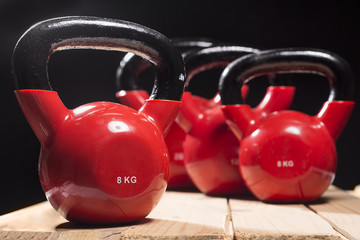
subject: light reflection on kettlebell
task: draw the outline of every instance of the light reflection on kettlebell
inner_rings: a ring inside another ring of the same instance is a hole
[[[130,132],[130,128],[129,127],[126,123],[119,121],[112,121],[108,123],[108,128],[111,132],[115,133],[126,132]]]

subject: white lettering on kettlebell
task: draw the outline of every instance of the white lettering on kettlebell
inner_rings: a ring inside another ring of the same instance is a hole
[[[136,176],[123,176],[125,177],[118,176],[117,179],[117,184],[133,184],[137,182],[137,180]]]
[[[294,161],[292,160],[286,160],[280,161],[281,160],[277,161],[277,167],[279,168],[284,167],[282,168],[294,167]]]
[[[124,183],[129,183],[129,176],[125,176],[124,179]]]

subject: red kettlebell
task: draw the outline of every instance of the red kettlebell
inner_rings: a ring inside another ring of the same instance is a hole
[[[221,77],[219,89],[222,98],[223,110],[228,125],[237,136],[242,136],[239,155],[239,169],[248,188],[259,199],[265,201],[288,202],[309,201],[318,198],[334,180],[337,161],[335,142],[345,125],[352,111],[354,104],[351,100],[353,87],[353,80],[350,68],[345,60],[328,51],[313,49],[289,48],[291,49],[276,49],[242,57],[231,64]],[[292,73],[296,72],[324,75],[329,79],[330,91],[328,100],[324,103],[317,115],[311,116],[297,111],[287,110],[273,112],[261,120],[257,115],[248,105],[244,104],[241,95],[237,92],[243,83],[256,76],[272,73]]]
[[[138,83],[142,72],[151,66],[148,61],[145,61],[132,53],[127,53],[121,61],[117,70],[116,79],[117,92],[116,96],[122,104],[133,108],[137,110],[141,108],[141,107],[149,96],[148,92],[140,87]],[[193,188],[194,186],[186,171],[183,160],[184,158],[183,147],[186,134],[184,130],[176,123],[172,125],[165,139],[168,149],[170,157],[168,189],[172,190]],[[180,38],[172,40],[173,45],[177,47],[182,53],[196,49],[208,47],[214,44],[214,41],[207,39],[201,39]]]
[[[169,157],[164,137],[178,113],[184,82],[184,67],[182,56],[166,37],[153,30],[137,24],[119,20],[91,17],[66,17],[47,20],[34,25],[20,38],[13,52],[12,65],[16,86],[16,97],[29,123],[41,144],[41,151],[39,161],[39,174],[42,187],[51,205],[64,217],[70,221],[83,223],[104,224],[136,221],[147,216],[160,200],[167,186],[169,166]],[[51,90],[48,77],[47,64],[50,57],[55,51],[77,49],[85,49],[131,51],[153,62],[157,78],[151,96],[138,111],[119,104],[108,102],[96,102],[83,105],[72,110],[66,109],[56,91]]]
[[[213,195],[234,195],[243,194],[247,192],[244,182],[238,170],[238,156],[239,144],[237,139],[225,123],[225,119],[223,115],[219,95],[212,99],[204,99],[200,101],[201,97],[192,95],[188,90],[183,94],[181,110],[177,121],[187,133],[184,149],[184,160],[186,169],[193,182],[200,191],[206,194]],[[185,87],[189,84],[191,79],[199,72],[211,69],[224,67],[232,61],[244,55],[259,51],[255,49],[236,46],[216,46],[192,52],[184,56],[184,60],[187,72],[187,78],[185,82]],[[266,97],[255,111],[260,115],[276,110],[287,108],[292,99],[294,87],[273,87],[268,89]],[[242,89],[245,96],[246,90]]]

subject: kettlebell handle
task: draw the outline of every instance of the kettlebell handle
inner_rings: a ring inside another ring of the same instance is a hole
[[[207,48],[202,49],[197,51],[192,51],[186,52],[183,56],[185,64],[187,71],[187,77],[185,83],[185,89],[187,89],[190,81],[193,77],[199,73],[207,70],[226,66],[235,59],[247,54],[258,53],[260,50],[254,48],[241,46],[231,45],[223,45],[219,46],[215,46]]]
[[[189,38],[183,37],[185,38],[175,38],[171,39],[171,40],[176,47],[183,53],[189,50],[205,48],[213,46],[214,44],[221,43],[218,41],[213,39],[205,38]]]
[[[119,66],[116,73],[116,81],[115,81],[117,92],[122,90],[127,91],[140,90],[141,88],[138,84],[139,76],[143,71],[149,67],[149,62],[145,61],[141,58],[132,53],[127,53],[120,62]],[[182,53],[196,49],[204,48],[209,47],[214,45],[216,41],[211,39],[203,38],[175,38],[170,40],[176,48]]]
[[[258,76],[271,74],[286,73],[308,73],[322,75],[328,78],[330,90],[328,102],[335,101],[351,101],[353,97],[353,76],[349,65],[344,59],[337,55],[328,51],[317,49],[290,48],[286,49],[276,49],[264,51],[257,53],[244,56],[232,62],[228,67],[231,71],[224,70],[219,83],[219,90],[223,105],[228,105],[245,104],[240,92],[241,87],[249,80]]]
[[[20,38],[15,47],[12,58],[12,69],[17,90],[26,89],[52,90],[49,80],[47,67],[50,56],[55,52],[60,50],[83,49],[107,50],[127,52],[131,52],[148,60],[154,66],[156,78],[150,99],[180,100],[182,95],[185,76],[184,64],[181,55],[176,47],[172,44],[170,40],[158,32],[138,24],[120,20],[82,16],[73,16],[52,19],[41,22],[33,26]]]

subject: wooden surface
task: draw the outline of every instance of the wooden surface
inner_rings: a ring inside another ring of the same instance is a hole
[[[350,239],[360,239],[360,199],[356,197],[350,195],[344,191],[340,191],[339,189],[331,188],[322,197],[323,201],[316,204],[310,204],[309,207],[311,209],[331,224],[333,227],[335,229],[346,237]]]
[[[306,204],[271,204],[262,202],[252,198],[233,198],[229,199],[217,197],[211,197],[200,193],[180,192],[167,191],[159,204],[147,218],[135,224],[106,227],[89,227],[79,226],[68,222],[55,212],[47,202],[40,203],[5,215],[0,216],[0,239],[70,239],[175,239],[303,239],[360,239],[360,198],[356,197],[355,193],[350,193],[331,186],[321,198],[314,202]]]

